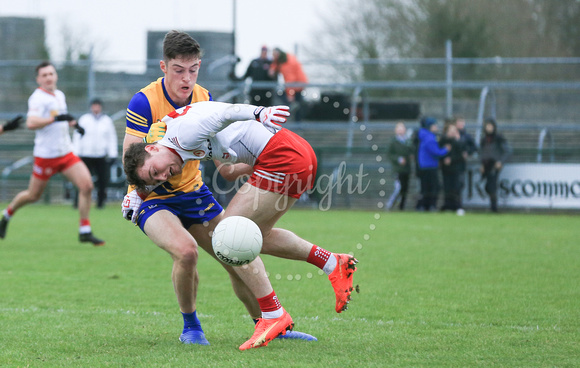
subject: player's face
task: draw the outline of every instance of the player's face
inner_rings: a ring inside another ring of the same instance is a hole
[[[156,185],[164,182],[173,176],[181,174],[183,162],[180,157],[163,146],[157,145],[150,145],[145,147],[151,156],[146,159],[142,167],[138,171],[139,177],[144,180],[147,185]]]
[[[184,58],[178,57],[178,58],[170,60],[166,62],[162,60],[160,63],[161,68],[165,75],[165,87],[171,99],[180,106],[184,106],[189,104],[193,88],[197,81],[201,60],[197,58]]]
[[[57,74],[55,68],[51,64],[47,66],[39,69],[36,80],[39,87],[47,91],[52,92],[56,89],[56,84],[58,79]]]

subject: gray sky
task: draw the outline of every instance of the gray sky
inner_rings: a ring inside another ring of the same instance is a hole
[[[62,39],[66,29],[76,37],[83,36],[94,44],[96,57],[100,60],[114,62],[114,69],[127,69],[127,65],[137,61],[144,61],[146,57],[146,34],[148,30],[167,30],[171,29],[232,32],[233,28],[233,0],[164,0],[106,0],[90,1],[68,0],[0,0],[0,16],[16,16],[45,18],[47,44],[54,60],[63,59]],[[330,0],[237,0],[236,35],[236,52],[243,59],[238,66],[238,74],[243,72],[251,59],[258,55],[260,47],[264,44],[292,52],[312,42],[313,37],[312,32],[323,9],[328,7]]]

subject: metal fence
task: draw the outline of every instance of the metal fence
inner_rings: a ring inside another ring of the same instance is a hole
[[[332,207],[376,208],[392,188],[392,177],[385,152],[396,122],[402,120],[411,128],[416,128],[418,115],[425,114],[442,119],[455,113],[466,117],[468,131],[475,136],[479,135],[481,122],[485,116],[494,115],[514,148],[513,162],[553,162],[580,163],[580,151],[576,142],[580,142],[580,58],[505,58],[467,59],[451,58],[437,59],[361,60],[346,61],[328,60],[305,60],[303,64],[310,80],[304,92],[305,102],[300,108],[307,112],[302,122],[289,122],[288,127],[307,138],[315,149],[321,163],[319,172],[328,187],[334,185],[334,191],[325,198]],[[77,115],[86,111],[89,99],[95,95],[104,100],[106,112],[114,117],[120,139],[124,134],[124,111],[133,94],[161,75],[153,67],[158,61],[147,62],[142,73],[114,72],[115,66],[110,63],[86,60],[75,63],[56,63],[59,74],[59,88],[66,93],[70,111]],[[0,201],[8,201],[17,191],[26,187],[31,168],[25,157],[31,156],[33,133],[23,129],[0,136],[0,170],[3,174],[0,184]],[[0,120],[26,111],[26,100],[36,86],[33,76],[36,61],[0,61]],[[226,79],[231,66],[221,60],[216,65],[205,61],[207,75],[201,72],[199,82],[211,91],[215,100],[251,102],[248,93],[252,85],[248,82],[234,82]],[[70,185],[56,179],[47,194],[46,201],[68,201]],[[124,191],[122,170],[117,166],[114,170],[111,198],[117,201]],[[261,83],[253,85],[270,88],[276,98],[283,89],[282,83]]]

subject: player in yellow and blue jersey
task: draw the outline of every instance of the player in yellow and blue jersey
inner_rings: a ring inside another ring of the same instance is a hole
[[[214,257],[209,233],[223,217],[223,209],[202,181],[198,161],[192,161],[185,166],[181,174],[158,186],[145,198],[140,198],[137,192],[130,189],[123,203],[123,213],[135,222],[152,241],[171,255],[173,259],[173,267],[172,278],[176,295],[184,320],[184,328],[180,338],[181,342],[206,345],[210,344],[205,337],[196,313],[196,297],[198,280],[197,269],[197,244]],[[159,65],[165,75],[135,94],[128,106],[126,120],[126,132],[123,145],[123,152],[132,144],[145,141],[152,142],[163,137],[163,124],[154,124],[174,110],[192,103],[212,100],[211,94],[204,88],[196,84],[201,61],[201,52],[199,44],[185,32],[171,31],[165,37],[163,44],[163,58]],[[228,272],[236,295],[243,302],[251,317],[257,321],[262,312],[255,297],[230,266],[223,265]],[[310,335],[297,332],[286,336],[308,340],[317,340]]]

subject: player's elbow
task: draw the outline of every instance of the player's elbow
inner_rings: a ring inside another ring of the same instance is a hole
[[[220,173],[221,176],[227,181],[231,182],[236,180],[238,176],[235,174],[233,170],[221,170]]]
[[[217,170],[222,177],[226,180],[229,181],[233,181],[237,178],[235,174],[235,172],[234,165],[227,163],[223,163],[216,160],[214,160],[214,164],[216,165]]]
[[[29,118],[27,118],[26,121],[26,126],[29,130],[33,130],[37,129],[37,125],[35,123],[33,119]]]

